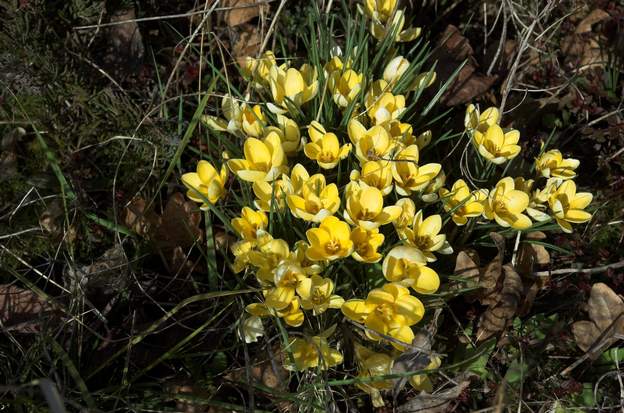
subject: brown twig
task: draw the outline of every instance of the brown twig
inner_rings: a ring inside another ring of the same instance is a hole
[[[602,266],[591,268],[575,268],[552,270],[540,271],[532,273],[535,276],[546,276],[566,274],[576,273],[585,274],[593,274],[603,272],[609,269],[615,269],[624,268],[624,260],[619,262],[609,264]]]

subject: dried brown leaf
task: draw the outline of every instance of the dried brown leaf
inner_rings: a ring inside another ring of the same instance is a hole
[[[497,287],[502,271],[503,260],[505,251],[505,241],[504,237],[497,233],[491,232],[490,236],[493,240],[497,248],[498,252],[495,258],[483,269],[479,284],[484,290],[479,298],[482,304],[487,305],[494,304],[496,301],[496,296],[492,297],[490,296],[496,293]]]
[[[592,27],[593,25],[611,17],[608,13],[601,9],[595,9],[581,21],[578,24],[575,30],[575,34],[580,34],[590,32],[592,31]]]
[[[624,335],[624,301],[609,287],[603,283],[596,283],[592,287],[587,305],[590,321],[578,321],[572,325],[572,330],[577,344],[583,351],[587,351],[596,344],[601,349],[609,346],[615,341],[614,334]],[[591,323],[592,327],[587,323]]]
[[[224,14],[224,19],[226,24],[231,27],[238,26],[248,22],[254,18],[259,16],[261,12],[266,10],[268,6],[265,2],[261,2],[257,0],[227,0],[222,3],[224,7],[229,8]]]
[[[470,384],[470,380],[463,377],[454,379],[457,385],[444,391],[432,394],[421,393],[397,408],[396,411],[402,413],[412,412],[433,413],[442,413],[446,412],[451,402],[457,399],[467,389]]]
[[[537,231],[527,234],[526,241],[521,243],[518,252],[518,256],[516,268],[520,275],[531,278],[536,266],[542,266],[550,264],[550,255],[544,246],[529,242],[532,241],[539,241],[545,239],[546,235],[542,232]]]
[[[123,221],[124,225],[132,230],[139,235],[143,237],[149,238],[150,235],[160,224],[161,219],[152,211],[146,211],[146,201],[142,198],[134,198],[124,210],[123,217]]]
[[[477,334],[477,340],[485,340],[493,335],[502,331],[508,326],[515,316],[524,293],[524,286],[520,277],[510,264],[506,264],[502,268],[504,272],[503,284],[499,294],[496,295],[496,303],[492,305],[483,313],[479,322],[479,328]]]
[[[42,314],[51,310],[50,305],[32,291],[5,284],[0,286],[0,321],[4,329],[21,333],[36,333],[40,331],[40,318]]]
[[[241,27],[238,39],[234,45],[232,52],[239,65],[244,65],[244,59],[248,56],[256,56],[262,44],[262,39],[256,26],[247,24]]]
[[[154,234],[154,240],[158,248],[162,250],[172,250],[177,247],[189,248],[202,238],[203,232],[200,227],[201,219],[201,213],[198,209],[195,203],[186,200],[182,193],[175,193],[170,196],[164,209],[160,223]]]
[[[458,275],[467,280],[476,284],[479,281],[480,271],[478,263],[478,255],[473,251],[465,250],[459,252],[456,259],[454,274]]]
[[[467,39],[461,33],[458,28],[449,24],[439,38],[436,47],[431,59],[438,62],[436,67],[437,79],[436,83],[438,87],[446,82],[457,68],[467,59],[467,63],[462,67],[453,83],[441,98],[442,102],[449,106],[463,104],[472,101],[476,97],[486,92],[497,81],[497,76],[487,76],[477,72],[477,63],[473,56],[474,52]]]

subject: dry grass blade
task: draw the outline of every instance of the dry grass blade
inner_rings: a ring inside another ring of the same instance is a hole
[[[470,384],[470,380],[465,377],[456,378],[455,380],[458,384],[451,388],[435,394],[429,394],[423,393],[416,396],[404,404],[398,407],[396,411],[400,413],[414,412],[439,413],[447,412],[450,404],[452,402],[456,399],[467,389]]]

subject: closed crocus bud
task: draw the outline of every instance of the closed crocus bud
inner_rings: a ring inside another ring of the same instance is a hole
[[[397,56],[390,61],[387,65],[383,73],[383,79],[390,84],[394,84],[398,81],[408,68],[410,64],[410,62],[402,56]]]

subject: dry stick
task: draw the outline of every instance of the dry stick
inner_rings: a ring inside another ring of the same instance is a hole
[[[584,269],[571,268],[567,269],[561,269],[550,271],[550,270],[534,272],[533,275],[536,276],[545,276],[567,274],[575,273],[586,274],[593,274],[603,272],[609,269],[615,269],[624,268],[624,260],[619,262],[597,267]]]
[[[264,39],[260,49],[259,50],[257,56],[260,57],[266,47],[268,43],[268,41],[271,36],[279,17],[286,2],[286,0],[281,0],[280,4],[274,16],[270,26]]]

